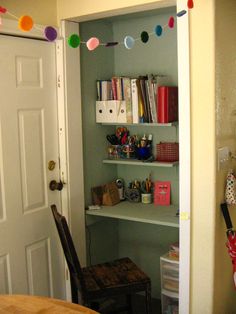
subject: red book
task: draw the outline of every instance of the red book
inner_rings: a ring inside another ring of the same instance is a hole
[[[167,123],[175,121],[178,121],[178,87],[172,86],[160,86],[158,87],[157,98],[157,107],[158,119],[158,123]]]

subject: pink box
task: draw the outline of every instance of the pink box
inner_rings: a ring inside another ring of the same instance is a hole
[[[169,181],[156,181],[154,184],[154,205],[159,205],[166,206],[170,205],[170,192],[171,182]]]

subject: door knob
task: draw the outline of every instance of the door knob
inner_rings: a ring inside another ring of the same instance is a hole
[[[49,184],[49,188],[51,191],[55,191],[56,190],[61,191],[63,189],[63,185],[62,181],[56,182],[58,181],[52,180]]]

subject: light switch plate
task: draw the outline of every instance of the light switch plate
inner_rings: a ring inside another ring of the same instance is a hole
[[[223,147],[218,149],[218,170],[223,169],[228,161],[229,161],[229,156],[230,154],[229,147]]]

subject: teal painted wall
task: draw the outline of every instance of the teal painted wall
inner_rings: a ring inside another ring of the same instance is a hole
[[[104,49],[104,47],[100,47],[90,53],[85,45],[81,45],[81,79],[82,101],[83,140],[84,169],[85,193],[85,198],[86,206],[91,204],[91,187],[106,183],[113,180],[117,176],[115,166],[108,167],[102,164],[102,160],[106,155],[106,134],[110,133],[111,126],[106,127],[95,123],[95,103],[97,95],[96,86],[96,79],[108,79],[114,74],[114,55],[112,49]],[[93,21],[80,24],[80,34],[82,41],[87,41],[89,38],[94,37],[102,38],[106,35],[106,40],[112,40],[113,35],[110,23],[102,21]]]
[[[84,164],[85,202],[86,206],[91,205],[91,188],[114,180],[117,176],[117,171],[115,166],[108,167],[102,164],[102,160],[106,155],[106,134],[111,133],[111,127],[107,127],[96,124],[95,119],[96,84],[96,79],[106,79],[112,76],[114,72],[114,55],[112,50],[101,47],[92,52],[88,52],[86,45],[81,45],[81,77],[83,132],[83,148]],[[108,224],[104,221],[89,225],[86,229],[87,241],[87,261],[94,263],[102,262],[107,259],[115,259],[118,255],[118,222],[110,220]],[[80,23],[80,35],[83,41],[87,41],[91,37],[95,36],[101,39],[106,33],[106,40],[112,40],[112,30],[111,26],[108,22],[100,21]]]
[[[130,180],[137,179],[143,180],[151,173],[153,180],[171,180],[171,204],[179,204],[179,178],[178,167],[168,168],[137,167],[106,165],[102,164],[102,160],[107,154],[107,146],[105,135],[114,132],[114,126],[102,126],[95,123],[96,79],[108,79],[115,75],[134,76],[149,74],[164,74],[169,75],[171,85],[178,85],[177,78],[177,40],[176,27],[172,30],[165,28],[162,37],[158,38],[154,35],[150,37],[150,41],[146,45],[137,40],[133,49],[128,50],[122,45],[111,48],[100,47],[93,52],[89,52],[84,44],[81,48],[82,91],[84,156],[85,170],[85,192],[87,205],[91,203],[90,188],[94,186],[108,182],[115,178],[120,177],[124,179],[127,185]],[[178,229],[174,228],[148,224],[100,218],[97,222],[95,217],[92,224],[89,219],[88,247],[89,257],[94,264],[114,257],[129,256],[152,277],[153,297],[160,298],[160,266],[159,257],[168,251],[169,243],[178,240]],[[138,38],[140,33],[144,30],[151,32],[157,24],[163,25],[167,24],[170,15],[175,13],[175,9],[169,10],[161,14],[155,13],[129,15],[120,18],[80,23],[81,39],[85,41],[92,37],[97,36],[102,42],[113,41],[123,41],[124,36],[129,35]],[[178,127],[143,127],[134,126],[129,127],[131,134],[153,134],[153,148],[155,154],[155,145],[161,141],[178,141]]]
[[[176,42],[177,34],[177,28],[170,29],[166,26],[163,30],[162,36],[158,37],[154,34],[149,36],[149,41],[145,44],[139,40],[135,41],[135,46],[131,49],[126,49],[124,45],[120,45],[114,50],[115,72],[116,75],[126,75],[135,76],[147,74],[156,74],[171,75],[171,84],[177,84],[177,40]],[[150,13],[147,15],[135,17],[135,13],[128,18],[115,21],[113,24],[113,32],[115,40],[122,41],[127,34],[135,38],[140,38],[141,31],[146,31],[150,33],[154,32],[155,26],[159,24],[163,26],[167,24],[170,16],[175,14],[174,8],[167,13],[157,14],[163,11],[153,11],[153,14]]]

